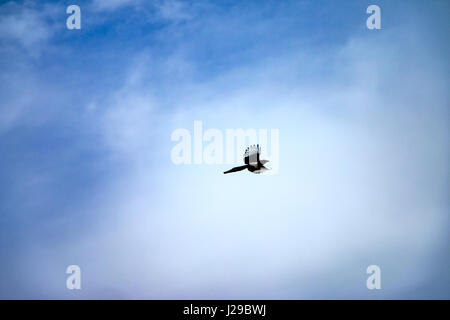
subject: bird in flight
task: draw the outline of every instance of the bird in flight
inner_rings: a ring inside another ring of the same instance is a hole
[[[260,160],[260,152],[261,150],[259,145],[252,145],[247,147],[244,154],[244,161],[245,165],[233,168],[229,170],[224,172],[224,174],[240,171],[247,169],[251,172],[258,174],[269,169],[263,166],[270,161],[266,160]]]

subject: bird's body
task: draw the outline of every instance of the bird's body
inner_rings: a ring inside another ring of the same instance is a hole
[[[245,165],[233,168],[229,170],[224,172],[224,174],[235,172],[247,169],[251,172],[258,174],[263,172],[269,169],[264,166],[269,160],[260,160],[260,149],[259,145],[253,145],[246,148],[244,155],[244,161]]]

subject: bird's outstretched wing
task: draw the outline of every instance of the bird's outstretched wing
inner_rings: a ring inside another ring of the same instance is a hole
[[[255,165],[260,162],[259,161],[260,152],[260,148],[259,144],[257,145],[252,145],[246,148],[244,155],[244,163],[248,165]]]
[[[235,167],[229,170],[224,172],[224,174],[231,173],[231,172],[235,172],[247,169],[248,166],[246,165],[243,166]]]

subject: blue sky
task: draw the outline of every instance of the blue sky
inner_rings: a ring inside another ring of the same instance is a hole
[[[0,298],[174,298],[264,298],[268,299],[341,298],[449,298],[449,170],[449,91],[448,4],[444,1],[181,1],[172,0],[146,1],[80,1],[82,30],[66,30],[66,7],[73,2],[3,2],[0,6],[0,179]],[[172,131],[178,128],[193,130],[193,120],[201,120],[206,128],[275,128],[280,130],[280,172],[269,177],[245,173],[223,176],[226,165],[174,165],[170,159]],[[82,291],[69,291],[65,287],[67,265],[78,264],[82,272]],[[366,290],[366,268],[373,263],[382,269],[382,290]],[[381,7],[382,30],[366,29],[366,8],[373,3]]]

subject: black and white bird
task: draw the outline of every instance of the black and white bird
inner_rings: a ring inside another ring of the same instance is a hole
[[[265,171],[270,170],[263,165],[270,161],[267,160],[260,160],[260,150],[261,150],[259,145],[252,145],[247,147],[244,154],[244,161],[245,165],[233,168],[229,170],[224,172],[224,174],[235,172],[247,169],[251,172],[258,174]]]

